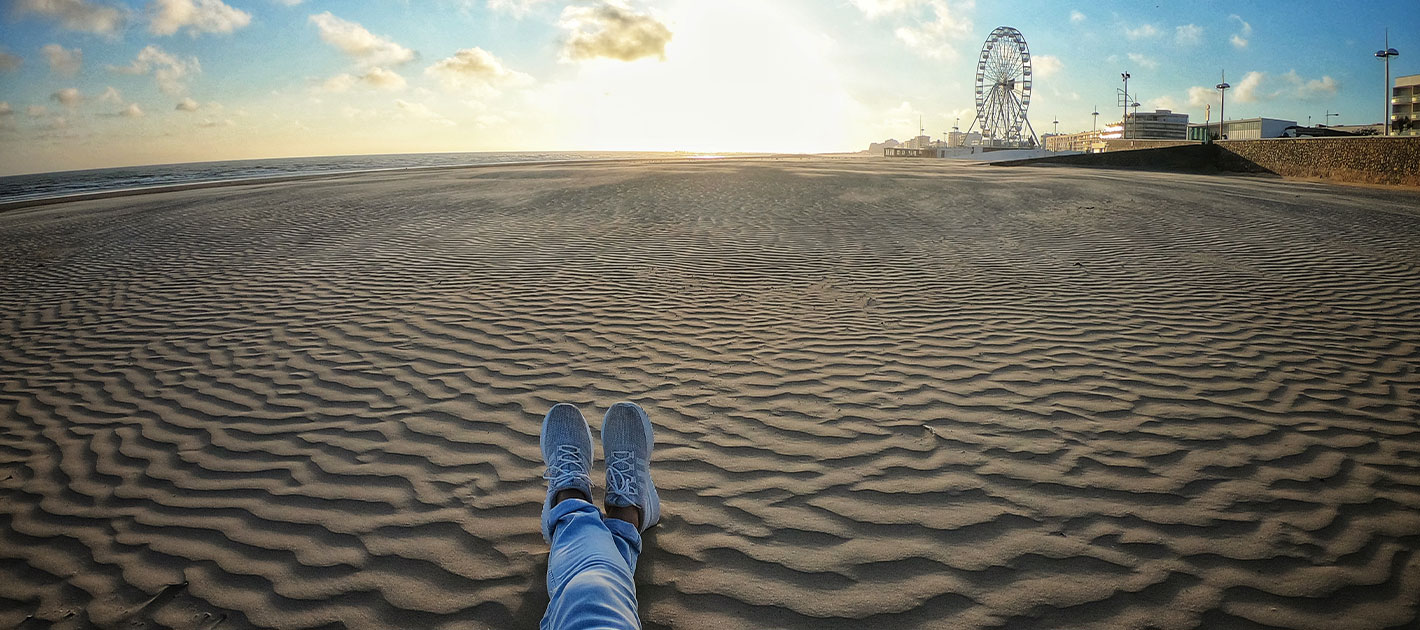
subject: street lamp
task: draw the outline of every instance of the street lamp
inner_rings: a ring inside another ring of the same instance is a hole
[[[1054,120],[1053,122],[1054,126],[1054,131],[1055,135],[1058,135],[1058,126],[1059,122],[1058,119],[1058,115]]]
[[[1332,112],[1328,109],[1325,115],[1326,126],[1330,126],[1329,121],[1331,117],[1335,117],[1339,116],[1339,113]]]
[[[1126,71],[1121,74],[1124,86],[1123,103],[1123,113],[1121,133],[1121,139],[1127,139],[1127,125],[1128,109],[1130,100],[1127,87],[1129,78],[1132,76]]]
[[[1222,76],[1224,80],[1214,87],[1220,91],[1220,118],[1219,139],[1224,139],[1225,122],[1225,98],[1226,90],[1232,87],[1225,81],[1225,72]]]
[[[1392,109],[1391,104],[1391,84],[1389,72],[1389,58],[1399,54],[1397,50],[1388,46],[1388,30],[1387,28],[1385,42],[1387,47],[1376,52],[1375,57],[1383,59],[1385,66],[1385,81],[1384,85],[1385,103],[1385,107],[1383,111],[1385,130],[1385,135],[1390,135],[1391,130],[1391,126],[1390,122]]]
[[[1092,131],[1095,131],[1097,128],[1097,119],[1100,114],[1097,110],[1097,105],[1092,113],[1093,118],[1092,127]]]

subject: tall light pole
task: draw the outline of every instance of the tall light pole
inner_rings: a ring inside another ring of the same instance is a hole
[[[1053,122],[1054,126],[1054,134],[1058,136],[1058,127],[1059,121],[1057,116],[1054,120]]]
[[[1097,130],[1097,119],[1100,114],[1098,111],[1097,105],[1092,113],[1093,118],[1092,127],[1092,132]]]
[[[1386,47],[1376,52],[1375,57],[1383,59],[1385,66],[1384,100],[1385,106],[1383,111],[1385,135],[1389,136],[1391,132],[1391,126],[1390,122],[1392,109],[1391,104],[1391,82],[1389,72],[1389,58],[1399,54],[1397,50],[1388,46],[1388,29],[1386,29],[1385,43]]]
[[[1332,112],[1328,109],[1325,117],[1326,125],[1329,126],[1329,122],[1331,117],[1335,117],[1339,116],[1339,113]]]
[[[1123,117],[1121,121],[1121,139],[1127,139],[1127,127],[1128,109],[1131,99],[1127,90],[1128,81],[1131,76],[1127,71],[1121,74],[1124,85],[1123,106]]]
[[[1231,87],[1225,80],[1225,73],[1221,73],[1224,80],[1217,85],[1216,89],[1220,90],[1220,120],[1219,139],[1224,139],[1225,123],[1225,98],[1226,90]]]

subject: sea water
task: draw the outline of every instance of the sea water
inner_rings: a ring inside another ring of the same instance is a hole
[[[397,154],[283,158],[139,166],[32,174],[0,177],[0,203],[69,196],[80,194],[207,182],[236,181],[289,176],[501,163],[682,157],[694,157],[695,154],[663,152],[592,151],[588,152],[488,152]]]

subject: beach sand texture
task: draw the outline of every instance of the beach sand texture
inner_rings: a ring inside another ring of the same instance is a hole
[[[0,213],[0,628],[533,628],[546,605],[539,420],[554,402],[577,403],[595,427],[613,401],[639,401],[657,424],[655,471],[665,508],[662,524],[648,533],[637,581],[647,628],[1417,628],[1420,612],[1420,194],[1252,178],[1051,168],[1006,169],[932,161],[790,159],[494,167],[353,176],[151,194]]]

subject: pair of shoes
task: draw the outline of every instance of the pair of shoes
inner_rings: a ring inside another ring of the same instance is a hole
[[[649,467],[654,441],[652,425],[645,411],[634,403],[622,402],[612,406],[605,415],[602,430],[603,450],[607,459],[606,484],[607,489],[606,504],[610,506],[635,507],[641,511],[641,521],[637,530],[643,532],[658,522],[660,513],[658,493],[652,481]],[[548,522],[555,495],[562,490],[572,489],[580,491],[590,500],[592,495],[590,475],[593,453],[590,427],[575,405],[560,403],[549,410],[543,421],[540,442],[549,487],[543,510],[543,534],[550,539],[552,523]]]

